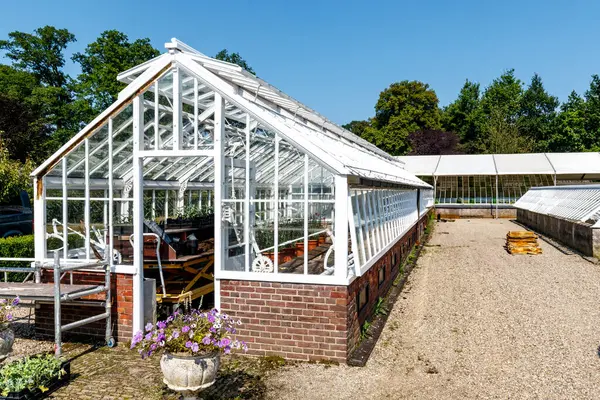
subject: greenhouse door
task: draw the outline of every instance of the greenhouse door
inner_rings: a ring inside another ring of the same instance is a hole
[[[232,158],[225,158],[224,165],[223,210],[222,224],[223,246],[223,269],[229,271],[245,271],[246,257],[246,249],[252,250],[250,246],[246,246],[248,239],[245,228],[244,223],[246,215],[249,216],[249,227],[253,226],[254,218],[254,205],[250,203],[248,214],[246,214],[246,196],[254,197],[254,190],[255,172],[254,163],[250,163],[249,173],[246,175],[246,161]],[[245,180],[248,176],[248,182]]]

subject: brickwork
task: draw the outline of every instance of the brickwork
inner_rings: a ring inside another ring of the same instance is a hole
[[[466,205],[463,207],[458,207],[456,206],[450,207],[442,205],[436,205],[436,215],[439,214],[441,218],[450,219],[473,218],[496,218],[496,208],[492,205],[475,207]],[[517,211],[513,208],[507,208],[505,205],[498,208],[498,218],[517,218]]]
[[[409,254],[413,246],[423,234],[427,221],[426,215],[420,221],[362,276],[357,278],[348,286],[334,286],[328,285],[279,283],[233,280],[221,280],[221,310],[241,319],[243,324],[237,337],[250,343],[250,354],[263,356],[268,355],[278,355],[289,359],[304,360],[329,360],[344,363],[359,342],[360,328],[373,312],[379,297],[385,297],[399,271],[399,266]],[[368,299],[359,311],[358,299],[361,289],[368,285]],[[385,269],[384,279],[379,283],[379,272],[381,268]]]
[[[238,336],[249,342],[250,354],[259,355],[279,355],[288,359],[303,360],[319,360],[326,359],[342,362],[346,361],[347,338],[346,331],[347,287],[309,284],[292,284],[246,281],[221,280],[221,307],[222,311],[240,318],[243,324]]]
[[[112,274],[111,286],[112,296],[112,316],[113,336],[118,341],[125,342],[131,339],[132,333],[133,307],[133,284],[132,275],[126,274]],[[53,303],[42,303],[35,309],[35,316],[36,332],[44,336],[54,336],[54,308]],[[61,316],[62,324],[78,321],[84,318],[104,312],[103,308],[98,306],[76,305],[63,305],[61,309]],[[105,332],[105,321],[101,320],[69,331],[65,337],[89,337],[104,338]],[[96,285],[104,283],[104,273],[75,271],[73,275],[75,284],[87,284]],[[104,292],[90,296],[86,296],[81,300],[90,300],[99,302],[104,300]],[[53,282],[52,272],[42,275],[42,281],[49,283]]]
[[[357,278],[348,286],[259,282],[255,281],[221,280],[221,305],[222,311],[242,319],[243,324],[237,337],[250,343],[250,353],[256,355],[277,355],[294,360],[330,360],[344,363],[359,342],[361,326],[373,313],[379,298],[385,296],[399,272],[399,267],[423,233],[427,220],[426,215],[362,276]],[[133,314],[132,276],[125,274],[113,274],[111,287],[113,294],[113,336],[119,341],[127,341],[131,338]],[[43,335],[54,336],[53,304],[45,303],[36,308],[36,330]],[[72,322],[103,312],[101,307],[66,305],[62,309],[62,324]],[[92,336],[103,339],[105,330],[104,321],[100,321],[70,331],[71,336]],[[83,272],[74,272],[74,282],[82,284],[101,284],[104,278],[103,273]],[[365,286],[368,293],[366,303],[359,309],[358,305],[360,292]],[[100,302],[104,297],[104,293],[85,298]],[[52,282],[52,274],[44,274],[44,282]],[[380,282],[380,269],[384,272]]]
[[[421,237],[424,232],[428,216],[425,216],[414,226],[384,255],[362,276],[354,280],[348,288],[348,306],[347,311],[348,321],[347,325],[348,341],[348,355],[352,352],[359,343],[361,327],[373,313],[380,297],[385,297],[399,272],[399,267],[408,256],[414,245]],[[358,299],[360,292],[365,286],[367,291],[367,302],[359,309]],[[384,279],[380,284],[379,279],[380,269],[384,269]]]

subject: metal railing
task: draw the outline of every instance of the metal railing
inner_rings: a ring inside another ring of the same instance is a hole
[[[20,294],[27,299],[35,301],[47,301],[54,303],[55,355],[59,357],[62,353],[62,334],[69,330],[101,320],[106,320],[105,340],[108,346],[113,347],[115,342],[112,336],[111,311],[111,269],[109,263],[105,261],[90,262],[67,265],[61,265],[58,251],[54,251],[54,263],[48,264],[37,262],[31,258],[0,258],[0,262],[32,262],[32,267],[0,267],[0,271],[5,273],[12,272],[28,273],[35,276],[35,285],[45,285],[40,283],[42,270],[53,270],[53,296],[45,295],[37,295],[37,291],[33,289],[31,282],[21,287],[26,294]],[[105,292],[105,300],[99,304],[104,307],[105,312],[62,325],[61,316],[62,304],[98,305],[98,302],[82,301],[73,302],[83,297]],[[80,288],[73,287],[72,276],[74,270],[102,269],[104,273],[104,283],[94,286],[80,284]],[[71,274],[71,287],[63,294],[61,287],[61,280],[67,272]],[[28,287],[32,289],[31,293],[27,294]],[[18,286],[21,283],[13,283]],[[16,295],[8,295],[9,298]]]

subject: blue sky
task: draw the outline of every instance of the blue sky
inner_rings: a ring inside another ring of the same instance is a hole
[[[587,89],[592,74],[600,72],[600,54],[598,50],[600,2],[539,0],[469,1],[428,0],[416,1],[245,1],[229,1],[79,0],[3,1],[0,29],[0,39],[15,30],[30,32],[46,24],[69,29],[79,40],[69,48],[68,55],[81,50],[104,30],[119,29],[131,38],[148,37],[162,52],[164,43],[174,36],[211,56],[223,48],[239,52],[257,72],[259,76],[338,123],[372,117],[379,93],[393,82],[404,80],[420,80],[429,84],[437,93],[442,106],[453,101],[466,78],[486,86],[506,69],[515,68],[517,76],[528,82],[535,71],[540,74],[548,90],[562,101],[574,89],[581,94]],[[67,68],[69,73],[76,74],[77,68],[71,64]]]

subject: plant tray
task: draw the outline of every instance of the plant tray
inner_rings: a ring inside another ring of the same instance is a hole
[[[70,380],[70,362],[67,361],[62,364],[62,367],[66,372],[61,378],[55,379],[45,386],[50,389],[43,393],[40,389],[36,388],[32,390],[28,389],[25,389],[19,392],[11,392],[6,396],[0,396],[0,400],[36,400],[45,398],[56,390],[64,384]]]

